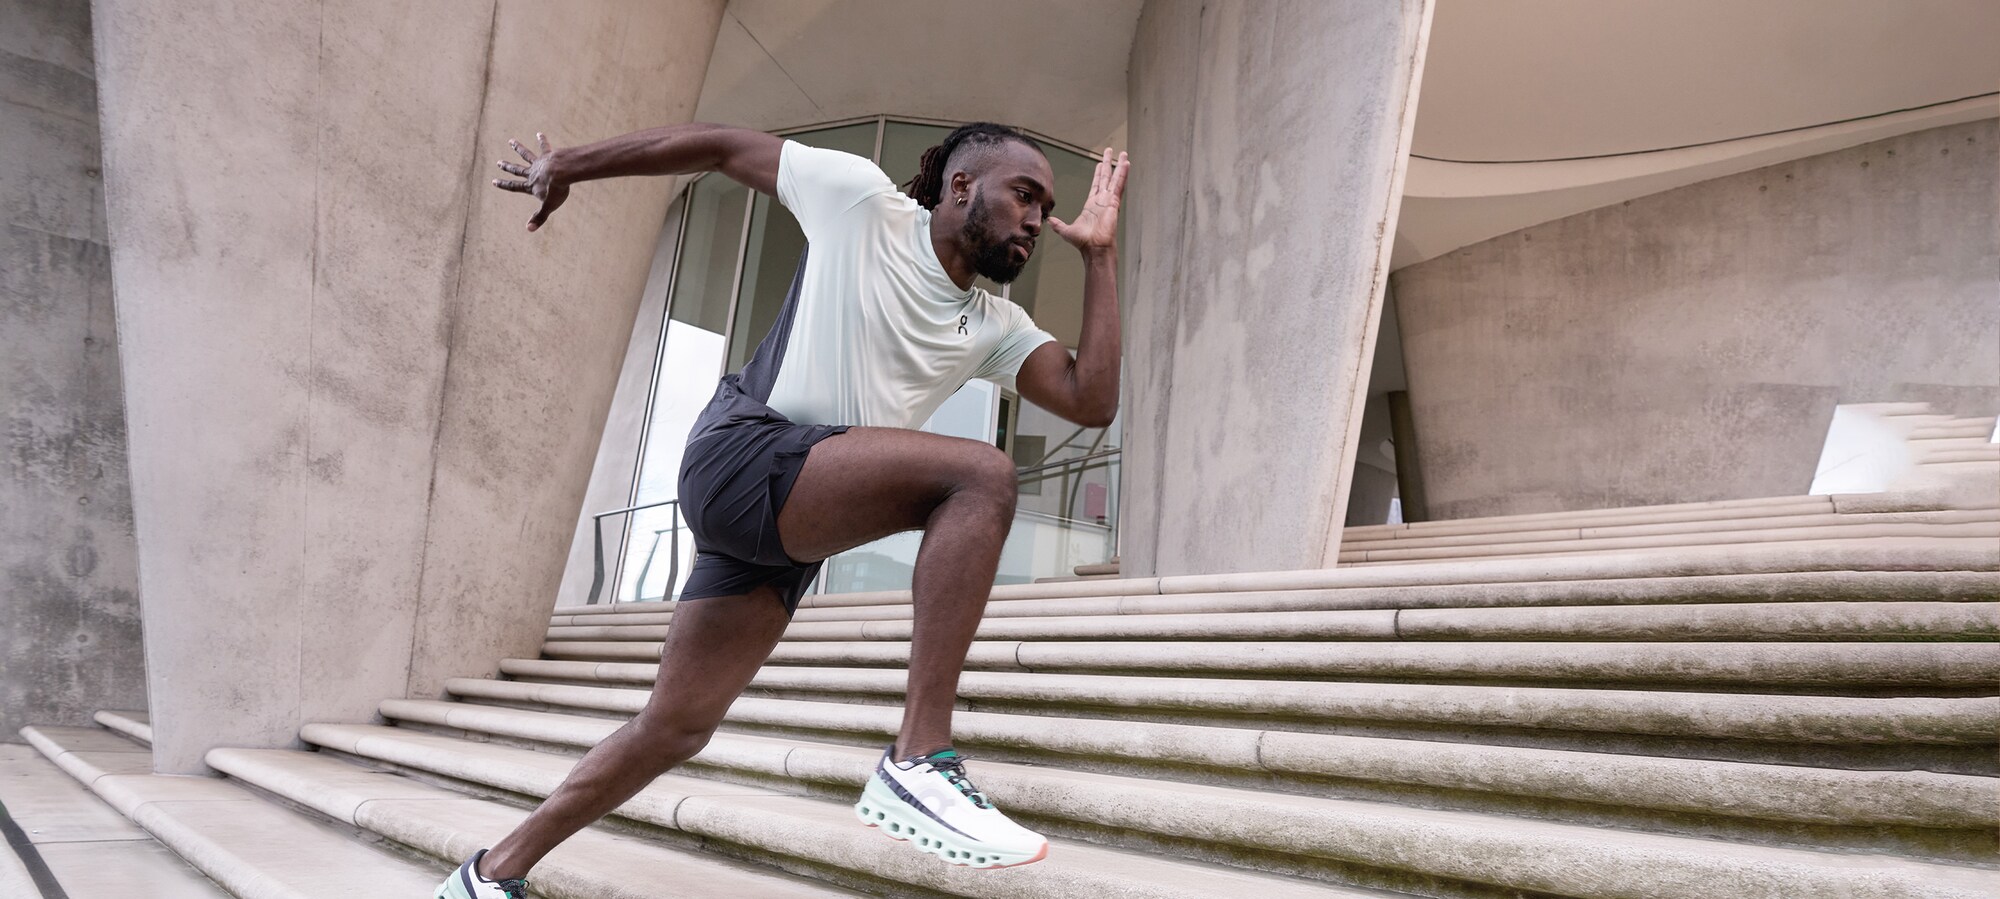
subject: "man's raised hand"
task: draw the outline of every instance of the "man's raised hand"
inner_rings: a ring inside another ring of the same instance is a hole
[[[1106,147],[1096,167],[1089,195],[1074,221],[1070,222],[1051,216],[1047,219],[1049,227],[1065,240],[1085,253],[1114,248],[1116,239],[1118,211],[1130,164],[1126,153],[1118,153],[1114,162],[1112,148]]]
[[[553,169],[554,151],[545,135],[536,133],[541,152],[539,156],[511,138],[507,143],[527,162],[527,166],[502,160],[497,163],[500,169],[522,180],[494,180],[493,185],[503,190],[531,194],[541,201],[541,206],[529,220],[527,230],[536,231],[566,199],[569,192],[568,183],[557,176]]]

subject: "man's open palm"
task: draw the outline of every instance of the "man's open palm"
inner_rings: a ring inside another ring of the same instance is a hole
[[[1130,163],[1126,153],[1119,152],[1114,162],[1111,148],[1106,147],[1096,167],[1090,192],[1082,209],[1071,223],[1053,216],[1048,217],[1048,224],[1057,234],[1080,250],[1107,249],[1115,245],[1119,207]]]
[[[547,220],[548,216],[566,200],[569,190],[568,184],[555,176],[552,166],[554,152],[545,135],[538,133],[537,138],[541,152],[539,156],[511,138],[508,143],[528,164],[525,166],[504,161],[497,162],[500,169],[522,180],[493,180],[494,186],[510,191],[530,194],[542,201],[540,207],[528,222],[527,229],[534,232]]]

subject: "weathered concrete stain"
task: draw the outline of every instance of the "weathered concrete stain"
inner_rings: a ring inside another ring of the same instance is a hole
[[[110,259],[105,236],[89,5],[85,0],[0,0],[0,19],[10,26],[0,34],[0,155],[10,162],[0,173],[0,206],[10,213],[0,225],[0,740],[14,741],[27,723],[85,725],[99,708],[145,708],[138,584],[116,328],[111,312]]]

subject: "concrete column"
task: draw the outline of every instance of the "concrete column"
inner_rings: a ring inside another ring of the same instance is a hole
[[[104,224],[89,0],[0,0],[0,169],[0,319],[0,741],[13,741],[26,724],[86,725],[96,709],[145,707],[134,539],[108,245]]]
[[[1407,391],[1393,391],[1386,394],[1387,409],[1391,424],[1395,454],[1395,466],[1401,500],[1402,519],[1406,522],[1423,522],[1429,519],[1415,423]]]
[[[446,676],[490,674],[497,657],[533,651],[545,623],[670,186],[664,182],[581,187],[547,230],[524,232],[532,201],[487,187],[509,136],[530,140],[539,129],[561,144],[688,118],[698,95],[723,0],[661,4],[468,0],[434,3],[199,0],[163,6],[138,0],[99,0],[95,7],[113,270],[124,364],[157,770],[195,773],[210,746],[290,746],[305,720],[368,720],[383,697],[435,694]]]
[[[1400,193],[1430,12],[1430,0],[1253,3],[1152,0],[1141,15],[1130,62],[1130,143],[1135,162],[1126,248],[1126,444],[1121,519],[1124,572],[1129,576],[1323,567],[1335,564]]]

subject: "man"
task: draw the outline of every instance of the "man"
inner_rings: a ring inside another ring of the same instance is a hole
[[[562,785],[510,835],[465,862],[437,892],[453,899],[520,899],[528,870],[552,848],[700,750],[776,644],[824,558],[903,530],[924,530],[913,578],[913,632],[903,724],[855,807],[860,819],[955,864],[1002,868],[1045,858],[1048,841],[1009,820],[972,784],[950,743],[950,722],[959,674],[984,607],[1014,510],[1016,487],[1012,458],[990,444],[912,430],[971,377],[1014,384],[1023,397],[1079,425],[1105,427],[1116,414],[1120,355],[1114,236],[1129,160],[1106,148],[1084,206],[1072,223],[1052,217],[1054,175],[1038,144],[1013,128],[978,122],[957,129],[930,151],[904,193],[869,160],[742,129],[696,123],[655,129],[555,151],[541,135],[539,154],[510,141],[525,163],[499,163],[513,178],[494,185],[542,200],[527,229],[538,230],[577,182],[610,177],[715,171],[777,198],[800,221],[809,249],[777,321],[744,369],[725,378],[689,436],[679,493],[699,553],[676,610],[649,703],[635,718],[585,755]],[[1007,284],[1027,265],[1045,224],[1082,253],[1086,271],[1083,326],[1075,357],[1015,305],[974,286],[975,274]]]

